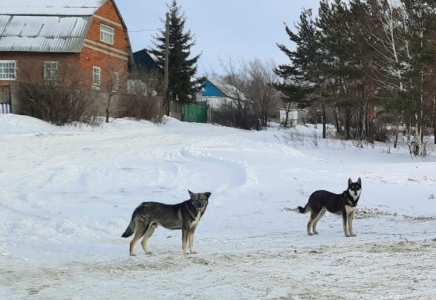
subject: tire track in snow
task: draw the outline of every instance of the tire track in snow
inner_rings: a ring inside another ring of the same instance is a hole
[[[216,157],[209,153],[204,153],[202,148],[184,148],[181,152],[182,156],[188,160],[198,162],[204,164],[204,163],[209,164],[215,168],[219,166],[223,167],[228,170],[228,176],[227,180],[222,180],[227,183],[221,188],[240,188],[246,186],[252,186],[258,184],[257,173],[255,167],[245,162],[237,161],[228,159],[221,157]],[[214,178],[217,178],[216,173]]]

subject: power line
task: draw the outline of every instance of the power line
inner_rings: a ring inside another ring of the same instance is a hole
[[[157,29],[151,29],[137,30],[128,30],[128,32],[138,32],[153,31],[160,30],[160,28],[155,28]]]

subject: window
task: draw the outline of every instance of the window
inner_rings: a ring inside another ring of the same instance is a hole
[[[58,62],[56,61],[44,61],[44,79],[47,80],[54,80],[58,79]]]
[[[101,24],[100,29],[100,41],[114,45],[114,28],[111,27],[103,24]]]
[[[119,73],[117,72],[113,72],[112,81],[112,90],[113,92],[117,92],[118,91],[119,81]]]
[[[101,69],[99,67],[95,67],[94,65],[93,70],[93,87],[98,89],[100,88],[101,76]]]
[[[16,78],[16,61],[10,60],[0,60],[0,80],[15,80]]]

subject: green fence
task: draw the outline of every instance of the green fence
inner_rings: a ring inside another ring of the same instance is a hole
[[[207,121],[207,106],[203,105],[191,104],[186,104],[185,106],[184,117],[184,121],[191,122],[202,123],[206,123]]]

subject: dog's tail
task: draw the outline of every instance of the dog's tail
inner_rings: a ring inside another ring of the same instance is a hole
[[[306,204],[306,206],[304,208],[300,206],[298,206],[298,208],[299,212],[304,214],[308,212],[308,204]]]
[[[133,213],[131,221],[128,226],[124,233],[123,232],[122,237],[126,238],[131,236],[135,231],[135,227],[136,223],[135,219],[137,212],[136,208],[135,211]]]

